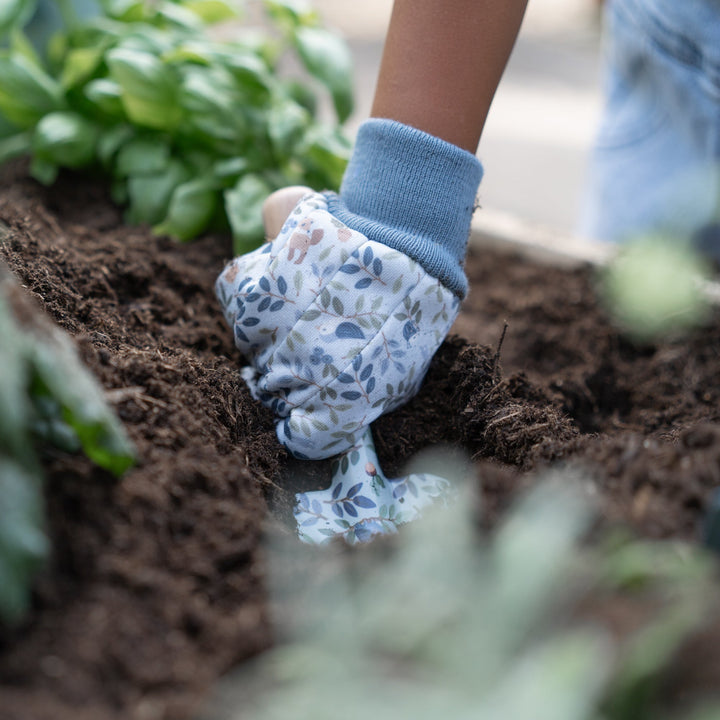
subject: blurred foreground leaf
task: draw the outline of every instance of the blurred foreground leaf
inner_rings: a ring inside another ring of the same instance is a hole
[[[699,548],[681,544],[636,542],[627,537],[589,547],[581,541],[592,519],[588,506],[574,490],[588,483],[576,471],[558,472],[516,504],[491,539],[477,536],[463,509],[473,505],[463,493],[456,505],[434,511],[407,527],[390,543],[374,548],[314,548],[314,557],[289,545],[271,548],[271,558],[283,569],[272,574],[279,608],[288,602],[301,618],[291,629],[289,641],[264,655],[251,670],[231,676],[222,687],[219,703],[209,707],[202,720],[266,720],[395,719],[436,720],[440,717],[485,720],[669,720],[658,712],[657,696],[664,669],[684,639],[702,623],[718,594],[711,584],[713,566]],[[637,602],[646,602],[642,625],[622,638],[611,635],[599,622],[584,622],[578,608],[597,598],[612,602],[612,594],[638,591]]]
[[[29,588],[34,576],[45,560],[49,551],[49,543],[43,531],[44,519],[42,492],[40,475],[5,457],[0,452],[0,620],[11,623],[19,621],[27,608]]]
[[[32,578],[46,557],[49,547],[45,536],[41,468],[39,453],[51,445],[65,451],[74,452],[81,449],[92,461],[116,475],[120,475],[134,463],[134,451],[118,420],[105,402],[103,390],[82,364],[70,339],[41,315],[24,296],[8,271],[0,263],[0,367],[4,368],[0,376],[0,622],[16,623],[27,609]]]
[[[702,289],[702,283],[707,274],[707,269],[698,255],[684,243],[661,237],[650,237],[625,245],[603,273],[603,288],[608,308],[618,324],[632,336],[642,340],[650,340],[678,330],[688,329],[697,325],[706,317],[708,305]]]

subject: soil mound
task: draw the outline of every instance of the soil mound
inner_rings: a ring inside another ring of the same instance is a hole
[[[252,400],[237,372],[241,362],[213,295],[214,279],[231,253],[228,240],[213,236],[185,246],[154,236],[145,228],[127,228],[99,184],[66,174],[52,191],[39,186],[16,164],[0,175],[0,256],[45,311],[74,337],[86,363],[99,378],[138,450],[140,463],[118,482],[80,458],[57,452],[46,456],[48,517],[55,555],[38,582],[32,614],[24,627],[0,635],[0,705],[3,718],[175,718],[188,716],[207,688],[228,668],[266,648],[272,642],[261,545],[263,533],[292,534],[291,508],[295,491],[328,484],[329,464],[291,461],[276,441],[270,414]],[[483,523],[491,525],[518,488],[534,482],[534,472],[553,462],[571,462],[586,467],[605,522],[623,522],[652,537],[694,537],[710,492],[720,484],[719,323],[659,346],[634,346],[615,332],[597,303],[589,270],[563,271],[537,266],[513,256],[473,251],[467,262],[472,291],[452,336],[438,351],[421,392],[411,403],[376,422],[376,443],[385,471],[396,474],[415,453],[439,443],[470,453],[482,488]],[[508,331],[498,352],[505,321]]]

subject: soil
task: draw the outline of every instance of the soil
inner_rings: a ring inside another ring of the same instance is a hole
[[[19,163],[0,173],[0,255],[41,309],[74,337],[84,362],[97,375],[138,450],[139,464],[118,481],[79,457],[50,451],[45,455],[48,526],[55,553],[36,584],[31,615],[21,628],[0,630],[0,718],[104,719],[188,718],[221,674],[272,645],[273,635],[266,585],[263,537],[291,537],[293,492],[329,482],[329,464],[292,461],[277,443],[270,414],[251,399],[237,372],[242,362],[213,295],[214,279],[231,253],[227,237],[208,237],[186,246],[153,236],[147,228],[127,227],[98,182],[66,174],[52,190],[40,187]],[[481,492],[479,523],[491,528],[513,497],[551,463],[583,466],[587,491],[596,497],[602,523],[628,526],[644,537],[694,539],[712,491],[720,485],[720,317],[692,334],[655,345],[635,345],[615,330],[597,300],[591,269],[557,270],[497,252],[472,250],[466,263],[472,290],[452,335],[438,352],[420,394],[406,406],[376,422],[376,441],[383,468],[392,474],[426,448],[440,444],[470,455]],[[703,679],[686,679],[694,689],[717,686],[720,662],[717,652],[705,664]],[[717,646],[717,634],[706,632],[706,656]]]

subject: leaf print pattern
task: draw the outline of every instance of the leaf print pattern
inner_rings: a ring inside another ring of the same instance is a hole
[[[398,526],[418,518],[422,510],[439,499],[446,501],[450,493],[450,484],[446,479],[430,474],[413,474],[399,478],[386,478],[380,469],[371,432],[368,427],[355,446],[332,463],[332,483],[328,489],[298,494],[294,512],[300,539],[309,544],[325,544],[336,536],[341,536],[350,544],[369,542],[376,535],[397,533]]]
[[[330,457],[353,447],[368,425],[380,415],[409,401],[416,393],[433,356],[458,313],[459,300],[415,261],[345,226],[328,212],[324,196],[313,192],[298,203],[275,240],[231,262],[217,279],[216,291],[237,345],[250,364],[242,373],[254,397],[275,412],[277,437],[296,457],[317,459]]]

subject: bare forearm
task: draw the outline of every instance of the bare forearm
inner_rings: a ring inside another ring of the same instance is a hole
[[[474,153],[476,149],[494,95],[519,30],[527,0],[395,0],[372,111],[372,116],[396,120],[434,135]]]

